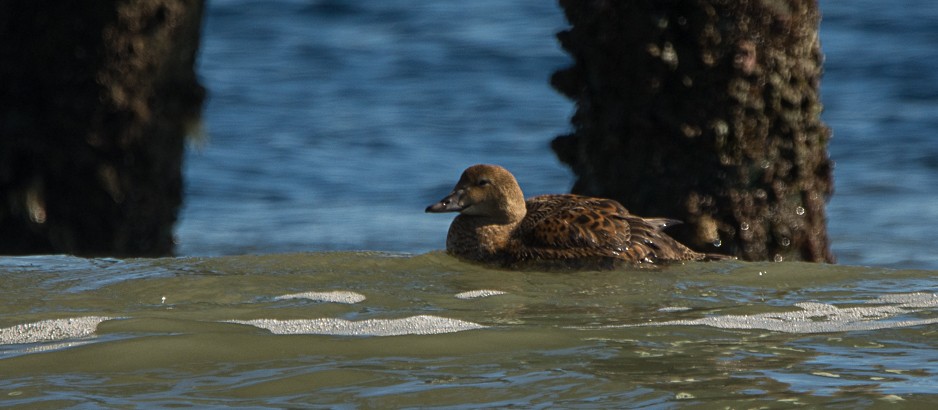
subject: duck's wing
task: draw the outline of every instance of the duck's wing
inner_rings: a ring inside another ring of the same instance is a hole
[[[519,230],[528,242],[528,246],[538,249],[544,249],[558,257],[588,257],[593,256],[612,257],[632,262],[656,262],[660,260],[687,260],[686,253],[692,251],[660,231],[665,227],[680,223],[675,220],[660,218],[646,219],[630,214],[621,204],[614,200],[570,195],[546,195],[528,199],[528,213]]]
[[[617,201],[571,195],[544,195],[528,199],[527,204],[527,214],[520,228],[535,244],[560,249],[572,248],[626,245],[630,239],[629,226],[616,226],[619,219],[615,217],[627,212]]]

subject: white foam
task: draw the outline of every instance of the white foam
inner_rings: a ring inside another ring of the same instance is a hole
[[[938,308],[938,295],[918,293],[879,296],[880,297],[868,303],[893,303],[885,305],[841,308],[830,304],[811,302],[796,303],[795,306],[801,309],[797,311],[755,314],[751,315],[723,315],[690,320],[680,320],[619,326],[615,327],[702,325],[728,329],[762,329],[790,333],[816,333],[873,330],[916,326],[938,323],[938,318],[899,320],[893,320],[897,316],[913,313],[925,308]]]
[[[94,333],[99,323],[114,318],[97,316],[44,320],[0,329],[0,344],[20,344],[57,341],[86,337]]]
[[[423,335],[449,333],[486,328],[487,326],[460,320],[428,315],[419,315],[400,319],[371,319],[359,321],[351,321],[335,318],[328,318],[300,320],[287,320],[263,319],[244,321],[233,320],[227,322],[250,325],[268,330],[275,334],[314,334],[352,336],[386,336],[409,335]]]
[[[925,308],[938,307],[938,294],[923,293],[896,294],[882,295],[875,300],[868,303],[896,304],[901,307],[908,308]]]
[[[276,300],[301,299],[307,299],[319,302],[354,304],[366,300],[365,296],[356,292],[346,291],[333,291],[331,292],[305,292],[278,296],[273,299]]]
[[[453,295],[457,298],[462,299],[471,299],[502,295],[507,293],[503,291],[484,289],[480,290],[476,290],[463,292]]]
[[[692,308],[688,307],[679,307],[676,306],[672,307],[663,307],[658,309],[657,311],[660,312],[666,313],[679,312],[683,312],[692,310]]]

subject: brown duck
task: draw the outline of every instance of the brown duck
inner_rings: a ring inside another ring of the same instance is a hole
[[[514,176],[500,165],[473,165],[465,170],[450,195],[426,208],[426,213],[459,212],[449,228],[446,244],[447,252],[462,259],[507,267],[603,269],[613,268],[623,263],[640,264],[726,258],[721,255],[709,255],[693,251],[661,231],[664,227],[679,223],[675,220],[659,218],[643,218],[630,214],[618,201],[569,194],[543,195],[526,200]]]

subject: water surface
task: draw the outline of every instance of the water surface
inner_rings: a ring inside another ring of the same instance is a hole
[[[573,273],[507,272],[464,264],[438,252],[421,255],[337,252],[148,260],[91,260],[57,256],[6,258],[0,261],[0,403],[28,407],[104,406],[190,406],[281,407],[319,405],[330,407],[620,407],[833,405],[855,408],[898,402],[909,405],[930,402],[938,382],[936,272],[790,263],[693,263],[657,269]]]

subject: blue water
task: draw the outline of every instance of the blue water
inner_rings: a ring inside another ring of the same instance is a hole
[[[541,0],[446,2],[399,0],[288,0],[268,1],[209,1],[198,71],[210,94],[204,113],[206,140],[191,144],[186,161],[186,202],[176,229],[181,255],[215,255],[361,249],[416,253],[443,248],[449,216],[423,214],[423,207],[447,193],[463,168],[477,162],[499,163],[514,171],[527,195],[570,190],[573,174],[558,161],[547,145],[554,136],[568,132],[573,103],[551,89],[547,79],[554,70],[572,64],[553,36],[568,25],[555,2]],[[829,150],[835,162],[836,193],[829,205],[829,230],[840,264],[938,269],[933,243],[938,242],[938,141],[931,136],[938,122],[938,3],[927,0],[862,1],[822,2],[821,40],[826,59],[822,90],[825,120],[835,133]]]

